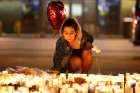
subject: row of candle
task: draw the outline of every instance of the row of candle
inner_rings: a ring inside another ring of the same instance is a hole
[[[126,77],[125,88],[125,93],[140,93],[140,74],[136,73],[130,74],[131,73],[126,73]]]
[[[7,72],[3,72],[5,73],[0,73],[0,93],[49,93],[45,91],[47,91],[46,85],[47,77],[48,74],[40,76],[34,75],[30,74],[32,75],[18,74],[16,73],[10,74]]]
[[[0,74],[0,93],[140,93],[140,74],[135,74],[137,73],[131,74],[128,73],[124,74],[120,74],[116,76],[110,75],[106,75],[82,74],[78,74],[66,73],[68,74],[60,73],[59,75],[51,74],[48,75],[47,72],[44,76],[40,76],[28,75],[13,73],[15,74],[1,73]],[[75,78],[76,78],[80,79],[76,81]]]
[[[117,76],[107,75],[100,75],[88,74],[88,77],[87,74],[75,74],[69,73],[68,75],[61,73],[58,77],[54,78],[53,77],[50,81],[49,79],[48,86],[51,87],[52,87],[56,89],[60,88],[59,93],[101,93],[99,92],[108,93],[124,93],[124,76],[125,75],[121,74]],[[79,80],[81,77],[81,79],[87,81],[82,83],[75,82],[75,78],[77,78],[78,76]]]

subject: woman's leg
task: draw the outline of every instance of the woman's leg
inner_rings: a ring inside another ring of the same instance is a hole
[[[91,51],[92,50],[83,50],[82,53],[82,73],[88,73],[92,66],[93,62],[93,55]]]
[[[72,56],[69,61],[69,68],[68,66],[69,72],[73,73],[79,70],[81,70],[82,62],[81,58],[78,56]]]

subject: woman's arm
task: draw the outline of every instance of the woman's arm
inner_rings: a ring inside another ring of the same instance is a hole
[[[66,48],[68,48],[67,43],[62,40],[62,38],[61,38],[59,39],[58,39],[56,43],[56,47],[55,52],[53,57],[54,69],[60,71],[61,72],[65,72],[67,68],[67,66],[68,64],[67,65],[68,61],[67,63],[68,59],[68,55],[67,57],[68,53],[69,50]]]
[[[84,42],[84,47],[82,48],[86,49],[90,49],[94,46],[92,44],[94,40],[94,39],[92,35],[85,31],[82,33],[84,34],[83,37],[85,39]]]
[[[92,35],[90,33],[86,32],[85,32],[87,39],[88,42],[93,43],[94,39]]]

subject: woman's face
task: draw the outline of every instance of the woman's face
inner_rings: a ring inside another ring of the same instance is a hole
[[[62,33],[65,40],[70,43],[74,41],[75,40],[76,32],[74,28],[70,26],[66,27],[64,27],[64,29],[63,33]]]

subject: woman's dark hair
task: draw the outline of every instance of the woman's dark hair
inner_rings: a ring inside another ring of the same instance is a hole
[[[61,28],[61,33],[65,32],[64,31],[64,28],[67,27],[73,27],[76,32],[78,29],[78,25],[77,21],[73,18],[67,18],[64,22]]]

